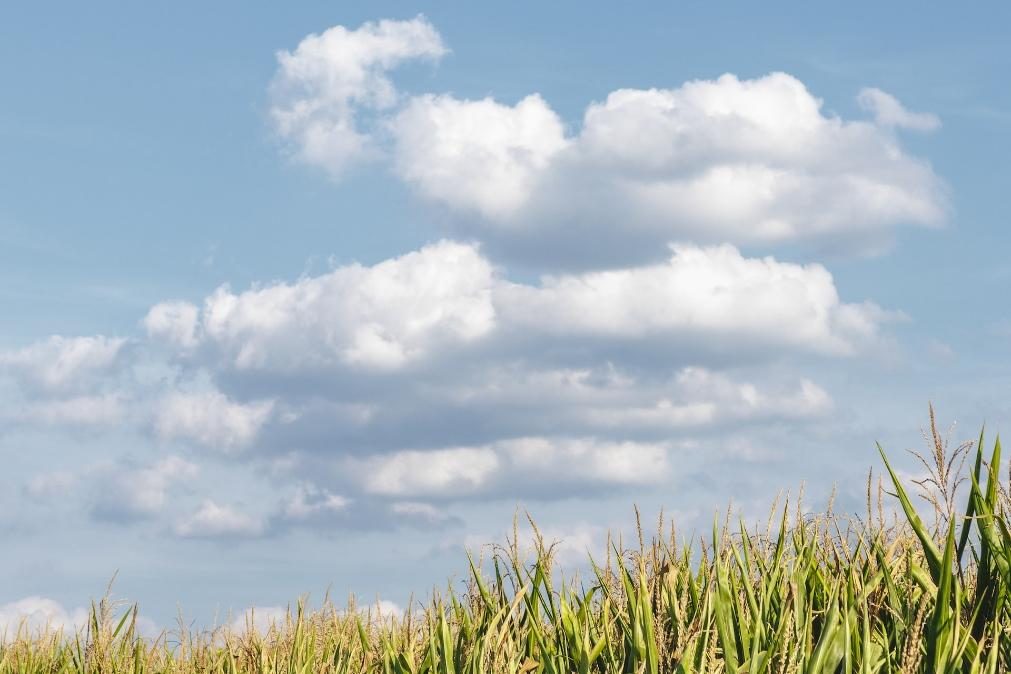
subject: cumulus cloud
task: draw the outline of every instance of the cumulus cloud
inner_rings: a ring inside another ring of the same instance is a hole
[[[149,466],[139,467],[119,465],[99,467],[95,472],[92,484],[95,490],[92,514],[99,519],[125,521],[151,517],[160,514],[166,504],[168,491],[175,484],[186,483],[196,477],[199,469],[196,465],[177,456],[169,456]]]
[[[876,123],[882,126],[907,129],[924,132],[937,130],[941,125],[941,121],[936,115],[929,113],[918,113],[909,111],[893,96],[877,88],[866,88],[860,91],[858,98],[859,105],[874,115]]]
[[[591,438],[562,439],[523,438],[496,443],[496,449],[505,459],[517,479],[534,480],[557,484],[638,485],[654,484],[663,481],[669,471],[668,448],[662,445],[631,442],[604,442]]]
[[[221,288],[206,299],[198,317],[204,361],[219,369],[292,373],[337,369],[389,372],[472,347],[501,345],[496,340],[526,341],[567,339],[620,341],[626,343],[663,338],[675,349],[690,343],[712,349],[790,349],[833,355],[850,355],[873,343],[889,314],[872,303],[847,304],[840,299],[831,275],[822,265],[783,263],[771,258],[746,258],[733,246],[703,247],[679,245],[665,264],[582,274],[546,276],[537,284],[511,282],[501,277],[475,245],[444,241],[370,267],[347,265],[326,274],[236,293]],[[204,425],[225,426],[224,434],[239,432],[226,422],[234,415],[261,423],[269,411],[263,406],[241,410],[218,395],[169,400],[157,426],[162,434],[185,434],[211,443],[222,439]],[[194,345],[178,343],[183,352]]]
[[[799,242],[865,252],[881,250],[899,224],[938,225],[948,212],[944,185],[926,163],[905,153],[889,129],[896,127],[929,130],[940,125],[935,115],[909,112],[892,96],[878,89],[863,89],[858,101],[875,115],[875,124],[824,113],[822,103],[801,81],[783,72],[743,80],[732,74],[666,89],[618,89],[586,107],[581,125],[569,132],[556,112],[535,92],[512,105],[489,98],[470,100],[437,93],[399,94],[384,73],[407,58],[439,58],[446,50],[433,26],[420,20],[366,24],[354,32],[338,26],[319,36],[309,36],[293,53],[281,52],[275,89],[301,91],[279,97],[273,114],[283,135],[296,139],[299,158],[339,175],[353,158],[384,150],[397,174],[422,197],[460,216],[452,220],[455,231],[484,239],[492,249],[529,263],[603,266],[652,259],[670,241],[774,245]],[[355,123],[367,117],[374,128],[362,132]]]
[[[231,401],[222,393],[215,391],[193,393],[173,393],[162,400],[155,415],[154,424],[155,434],[163,441],[180,440],[227,453],[239,451],[253,442],[273,411],[274,402],[269,400],[245,404]]]
[[[835,354],[849,354],[873,337],[886,314],[874,304],[842,304],[830,274],[823,266],[780,263],[772,258],[746,259],[733,246],[716,247],[677,246],[668,264],[574,275],[545,277],[539,287],[504,283],[497,296],[504,321],[532,330],[567,336],[601,336],[633,339],[650,336],[691,336],[704,341],[728,339],[741,343],[780,345]]]
[[[504,107],[492,102],[423,97],[409,104],[394,123],[398,172],[418,188],[421,195],[461,214],[456,227],[514,255],[539,256],[546,262],[599,265],[652,258],[666,242],[681,240],[773,245],[795,242],[844,242],[853,247],[879,248],[898,224],[937,225],[947,213],[943,185],[927,164],[904,153],[893,136],[876,125],[824,115],[820,103],[799,80],[781,72],[750,81],[727,74],[713,81],[691,81],[675,89],[617,90],[587,108],[578,134],[563,138],[559,125],[548,124],[552,111],[539,99],[527,99],[507,113],[481,116],[477,108]],[[540,122],[527,147],[513,148],[509,123],[529,116],[530,101],[538,101]],[[492,171],[471,171],[477,157],[492,157]],[[919,117],[889,115],[890,123],[925,123]],[[453,189],[464,171],[468,174],[468,190]],[[514,176],[497,190],[501,175]],[[487,119],[481,126],[470,122],[473,116]]]
[[[655,444],[602,442],[591,438],[520,438],[478,447],[464,447],[430,450],[406,450],[349,464],[350,471],[362,476],[363,488],[368,493],[397,497],[431,497],[450,500],[465,498],[477,493],[488,496],[490,492],[524,493],[536,486],[574,484],[583,485],[643,485],[662,480],[668,469],[667,448]]]
[[[423,357],[444,344],[465,343],[482,337],[494,328],[495,318],[491,294],[493,268],[474,246],[444,241],[369,267],[356,264],[340,267],[326,274],[289,284],[280,283],[235,294],[223,287],[206,299],[200,314],[199,332],[205,344],[237,369],[264,369],[292,371],[340,366],[383,370],[396,369]]]
[[[833,406],[831,395],[808,377],[770,365],[791,354],[848,358],[876,345],[889,314],[872,303],[844,303],[825,267],[746,257],[733,246],[676,245],[665,263],[611,270],[550,275],[534,281],[509,280],[474,244],[442,241],[370,266],[350,263],[322,274],[236,292],[221,287],[200,304],[169,303],[152,308],[144,322],[151,340],[169,348],[150,352],[165,373],[132,399],[130,415],[162,442],[217,450],[236,462],[268,466],[296,489],[276,507],[255,517],[212,500],[175,524],[175,532],[184,537],[260,536],[300,527],[326,531],[365,522],[382,527],[447,525],[456,520],[431,503],[485,496],[571,494],[583,489],[645,488],[671,476],[672,457],[688,436],[716,428],[822,418]],[[98,492],[91,510],[96,517],[120,521],[164,515],[167,489],[190,480],[182,463],[149,466],[117,465],[91,473]],[[100,415],[74,396],[65,396],[65,418],[81,402],[80,418]]]
[[[358,161],[382,156],[399,179],[432,205],[462,241],[443,240],[375,264],[346,264],[317,275],[234,290],[225,284],[197,302],[175,299],[154,305],[142,320],[149,370],[140,390],[119,389],[116,374],[128,342],[122,338],[55,338],[0,355],[0,368],[22,393],[21,417],[39,425],[131,422],[166,443],[220,450],[236,468],[268,469],[288,486],[257,514],[211,499],[172,523],[177,536],[193,538],[260,537],[303,526],[318,531],[357,526],[441,526],[456,521],[448,509],[454,499],[561,496],[618,489],[649,489],[673,478],[693,435],[824,418],[834,405],[830,394],[799,369],[798,359],[851,358],[875,349],[892,314],[871,302],[844,301],[826,267],[740,252],[797,244],[868,250],[879,246],[902,224],[935,225],[945,218],[944,186],[929,166],[903,149],[895,128],[929,129],[932,116],[910,112],[885,92],[865,89],[859,100],[876,119],[851,121],[832,114],[802,82],[782,72],[747,80],[729,74],[665,89],[619,89],[586,106],[580,122],[567,124],[538,93],[512,101],[397,91],[390,73],[410,60],[437,60],[447,51],[434,27],[422,17],[329,29],[280,54],[271,93],[271,119],[293,156],[338,177]],[[115,464],[91,475],[101,490],[93,511],[109,520],[163,515],[170,489],[191,479],[189,463],[150,465]],[[551,273],[513,277],[493,261],[507,258]],[[65,484],[55,476],[28,485],[39,499]],[[760,461],[761,448],[738,451]]]
[[[189,372],[229,392],[172,393],[161,399],[154,418],[156,436],[231,451],[256,446],[250,458],[268,460],[288,451],[281,474],[303,483],[267,517],[246,522],[247,536],[306,526],[323,530],[353,526],[352,519],[384,526],[445,524],[453,518],[432,510],[429,501],[515,493],[543,494],[560,484],[567,490],[652,485],[668,476],[673,448],[690,433],[721,426],[819,418],[833,408],[831,395],[806,376],[770,374],[761,365],[789,353],[846,358],[873,346],[890,314],[872,303],[844,303],[825,267],[746,257],[732,246],[676,246],[665,263],[607,271],[552,275],[533,282],[510,281],[472,244],[443,241],[369,267],[353,263],[316,276],[237,292],[220,288],[192,311],[153,311],[149,315],[184,315],[185,330],[168,329],[151,336],[165,341]],[[176,530],[197,536],[204,519],[242,515],[211,502],[203,516]],[[362,335],[381,336],[381,349]],[[724,370],[734,358],[738,372]],[[539,476],[563,474],[549,483]]]
[[[0,370],[12,376],[26,391],[42,395],[65,394],[83,390],[94,385],[97,379],[110,374],[120,361],[126,342],[125,338],[112,338],[101,336],[70,337],[53,336],[21,349],[0,352]]]
[[[182,301],[166,301],[158,304],[151,308],[142,322],[149,338],[157,342],[165,342],[184,350],[197,346],[199,325],[198,323],[199,309],[192,304]]]
[[[447,52],[439,34],[423,16],[408,21],[386,20],[366,23],[352,31],[338,25],[318,35],[312,34],[303,39],[293,51],[277,52],[278,71],[271,88],[272,105],[271,114],[278,132],[289,144],[296,157],[305,162],[322,167],[336,177],[354,163],[378,152],[367,130],[360,129],[358,115],[361,110],[386,110],[397,102],[397,94],[387,72],[408,59],[436,59]]]
[[[396,139],[395,160],[398,174],[427,198],[476,212],[490,218],[507,217],[522,207],[554,157],[567,146],[562,121],[540,96],[535,94],[525,98],[514,106],[503,105],[489,98],[476,101],[462,101],[449,96],[423,96],[415,98],[389,124]]]
[[[210,499],[203,501],[194,512],[177,522],[174,528],[175,534],[182,538],[209,538],[213,539],[236,538],[248,538],[260,536],[265,532],[265,524],[263,520],[241,511],[233,506],[219,504]]]
[[[453,493],[464,494],[471,493],[483,486],[499,467],[499,456],[490,448],[453,448],[427,451],[403,451],[387,457],[379,457],[369,460],[364,467],[364,488],[367,492],[397,497]]]

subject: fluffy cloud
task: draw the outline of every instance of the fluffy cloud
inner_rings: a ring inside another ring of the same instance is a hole
[[[100,336],[86,337],[73,337],[54,336],[19,350],[13,350],[0,353],[0,371],[6,372],[16,380],[24,390],[41,395],[67,394],[83,390],[95,385],[96,380],[109,375],[119,363],[126,343],[125,339]]]
[[[563,124],[557,115],[539,95],[530,95],[514,106],[503,105],[492,100],[462,101],[449,96],[424,96],[415,98],[389,123],[396,140],[395,161],[399,175],[427,198],[477,212],[492,219],[506,217],[522,208],[554,156],[566,147]]]
[[[92,484],[95,488],[95,500],[92,507],[92,513],[96,518],[116,521],[126,521],[154,516],[160,513],[166,504],[168,490],[175,484],[188,482],[197,476],[198,470],[196,465],[179,457],[169,456],[150,466],[138,468],[118,465],[98,468]]]
[[[271,114],[279,134],[289,142],[297,158],[323,168],[338,177],[353,162],[369,157],[377,151],[367,131],[359,129],[358,114],[360,110],[385,110],[396,104],[397,94],[386,72],[408,59],[437,58],[446,52],[438,32],[421,16],[412,20],[369,22],[352,31],[338,25],[318,35],[308,35],[292,52],[280,51],[277,55],[279,68],[271,89],[273,103]]]
[[[174,528],[175,535],[184,538],[246,538],[260,536],[265,532],[265,523],[260,519],[227,505],[222,505],[208,499],[203,501],[193,513],[177,522]]]
[[[199,312],[198,308],[184,301],[170,301],[157,304],[149,310],[142,323],[149,337],[157,341],[170,343],[183,350],[189,349],[196,346],[198,342],[198,322]]]
[[[294,528],[440,526],[456,521],[448,509],[454,499],[515,496],[558,497],[591,490],[648,489],[671,479],[690,459],[679,454],[702,434],[821,419],[834,407],[831,395],[798,369],[801,361],[853,357],[875,349],[892,314],[869,302],[843,301],[827,268],[740,252],[788,244],[877,246],[901,223],[935,225],[945,217],[944,186],[927,164],[905,153],[895,130],[934,126],[933,117],[910,112],[885,92],[865,90],[859,98],[875,120],[853,122],[829,113],[801,81],[780,72],[748,81],[729,75],[666,89],[620,89],[587,106],[579,124],[567,124],[539,94],[513,102],[397,92],[391,71],[411,59],[438,59],[446,50],[434,28],[422,18],[330,29],[278,54],[279,68],[272,89],[272,120],[296,157],[338,176],[357,160],[385,155],[395,176],[450,215],[444,221],[467,242],[443,240],[373,265],[347,264],[322,274],[235,290],[223,285],[197,304],[175,299],[153,306],[141,322],[147,339],[138,341],[144,375],[116,379],[126,339],[59,337],[0,355],[0,367],[19,387],[22,418],[41,425],[127,420],[163,442],[217,449],[235,470],[270,471],[284,493],[255,514],[208,499],[173,525],[178,537],[263,537]],[[147,467],[117,466],[91,476],[102,491],[94,513],[119,520],[163,514],[169,488],[189,480],[183,459]],[[492,260],[505,253],[550,273],[512,277]],[[56,477],[28,487],[40,499],[60,486]]]
[[[874,124],[824,113],[822,103],[798,79],[781,72],[745,81],[729,73],[714,80],[695,80],[672,89],[620,89],[587,106],[580,126],[568,135],[560,117],[535,93],[512,105],[490,99],[468,100],[445,94],[399,95],[385,73],[407,58],[437,58],[446,51],[434,27],[421,20],[367,24],[352,32],[338,25],[320,36],[308,36],[293,53],[280,53],[273,114],[283,135],[295,140],[301,160],[339,174],[353,158],[385,150],[397,174],[423,197],[457,214],[454,230],[483,238],[493,249],[528,262],[596,266],[652,259],[670,241],[775,245],[798,241],[874,252],[887,244],[896,225],[938,225],[947,212],[944,185],[926,163],[904,153],[891,129],[931,130],[940,124],[935,115],[908,112],[894,97],[878,89],[863,89],[858,101],[875,115]],[[360,131],[355,124],[364,116],[372,121],[372,131]]]
[[[781,263],[771,258],[747,259],[731,246],[705,248],[677,246],[668,264],[545,278],[539,287],[504,283],[496,297],[504,321],[530,330],[571,337],[592,336],[632,339],[656,336],[754,344],[779,345],[834,354],[848,354],[873,338],[886,314],[874,304],[842,304],[829,272],[823,266]]]
[[[745,258],[734,247],[677,246],[666,264],[610,271],[544,277],[539,284],[514,283],[501,278],[476,246],[444,241],[370,267],[348,265],[319,276],[236,293],[220,288],[205,300],[196,329],[175,345],[183,352],[193,349],[190,334],[199,334],[205,362],[239,371],[308,372],[337,368],[365,371],[391,371],[480,344],[492,346],[497,338],[524,342],[565,339],[622,341],[626,343],[663,338],[676,350],[686,343],[726,350],[783,348],[835,355],[850,355],[873,342],[888,314],[872,303],[852,304],[841,302],[830,273],[820,265],[782,263],[770,258]],[[157,426],[162,433],[187,435],[211,444],[225,439],[204,426],[225,426],[221,433],[249,437],[227,422],[234,416],[262,423],[268,408],[241,409],[219,397],[170,399]]]
[[[363,467],[365,492],[397,497],[441,494],[448,493],[464,494],[471,493],[482,487],[499,468],[499,456],[490,448],[454,448],[428,451],[403,451],[387,457],[379,457],[369,460]]]
[[[937,225],[945,218],[944,186],[927,165],[903,153],[894,136],[878,125],[823,115],[820,103],[800,81],[781,72],[750,81],[727,74],[714,81],[691,81],[676,89],[619,90],[587,108],[579,134],[566,139],[543,100],[528,98],[512,109],[492,102],[425,97],[413,100],[394,122],[398,172],[418,187],[420,194],[462,214],[457,226],[515,254],[562,258],[575,265],[579,259],[602,264],[652,257],[666,242],[681,240],[773,245],[794,242],[841,242],[865,248],[879,247],[899,224]],[[537,102],[539,122],[522,147],[515,148],[510,131],[516,120],[530,118],[531,101]],[[886,126],[924,124],[926,118],[888,113],[881,102],[879,118]],[[488,157],[493,170],[473,171],[477,157]],[[592,242],[599,260],[589,259],[593,251],[579,242]],[[455,189],[466,172],[467,190]],[[502,175],[513,176],[497,190]],[[481,114],[485,109],[497,109],[497,115]]]
[[[908,110],[893,96],[877,88],[865,88],[859,94],[858,101],[863,108],[869,111],[874,115],[876,123],[884,127],[890,127],[901,128],[924,132],[937,130],[941,125],[941,121],[936,115],[929,113],[916,113]]]
[[[174,393],[162,400],[156,413],[154,421],[154,432],[163,441],[179,440],[193,442],[205,447],[228,453],[241,450],[253,442],[273,411],[274,401],[262,401],[245,404],[233,402],[220,392],[209,391],[194,393]]]
[[[643,485],[662,480],[668,469],[667,449],[659,445],[636,443],[610,443],[587,438],[570,439],[522,438],[479,447],[466,447],[431,450],[407,450],[349,465],[351,471],[362,476],[364,490],[369,493],[397,497],[432,497],[451,500],[503,490],[513,494],[527,491],[541,483],[557,486],[566,484],[593,485]]]
[[[497,443],[496,448],[506,459],[517,478],[565,485],[565,483],[627,486],[653,484],[663,481],[669,471],[668,448],[663,445],[628,442],[603,442],[590,438],[556,440],[541,438],[523,438]]]
[[[831,395],[808,378],[767,365],[790,354],[848,358],[875,344],[888,314],[875,305],[843,302],[826,268],[747,257],[731,246],[677,246],[666,263],[606,271],[552,275],[533,282],[510,281],[474,245],[443,241],[369,267],[353,263],[320,275],[236,292],[219,287],[201,305],[173,302],[153,307],[144,322],[150,340],[168,348],[146,352],[165,361],[154,367],[164,373],[131,398],[129,420],[144,420],[157,440],[219,450],[233,465],[267,466],[295,490],[275,508],[255,517],[209,500],[174,527],[184,537],[262,536],[293,528],[325,530],[353,527],[356,521],[384,527],[446,525],[456,520],[429,502],[515,494],[534,496],[651,485],[671,475],[672,455],[691,435],[714,428],[822,418],[832,407]],[[188,479],[182,464],[162,463],[145,469],[120,465],[91,474],[100,494],[91,508],[96,516],[120,521],[163,514],[167,488]]]
[[[244,535],[264,534],[294,527],[342,528],[355,519],[393,526],[408,522],[427,526],[450,521],[424,500],[516,493],[544,494],[561,484],[570,492],[589,486],[614,488],[652,484],[668,475],[672,449],[689,434],[718,426],[819,418],[833,408],[830,394],[806,377],[771,375],[760,364],[789,353],[849,357],[874,344],[888,314],[872,303],[843,303],[826,268],[745,257],[732,246],[677,246],[666,263],[618,270],[549,276],[528,284],[508,280],[472,245],[444,241],[369,267],[351,264],[318,276],[237,292],[219,288],[194,312],[153,309],[149,316],[183,316],[184,329],[152,330],[151,340],[165,340],[186,368],[230,393],[170,394],[155,416],[156,435],[231,450],[256,445],[253,461],[289,452],[282,475],[305,482],[264,520],[247,520]],[[203,520],[242,515],[212,502],[177,531],[190,535],[217,535]],[[740,372],[723,371],[725,359],[751,353]],[[362,339],[363,327],[382,338],[384,349]],[[172,325],[172,321],[150,320],[147,325]]]
[[[234,294],[223,287],[207,298],[200,314],[199,335],[236,369],[308,370],[339,365],[357,368],[386,370],[399,368],[446,344],[465,343],[487,334],[496,325],[491,293],[493,268],[473,246],[444,241],[370,267],[356,264],[340,267],[325,275]],[[152,309],[148,316],[165,313],[161,304]],[[178,332],[171,330],[153,335],[170,337]]]

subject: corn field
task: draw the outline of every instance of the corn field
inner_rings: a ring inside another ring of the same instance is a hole
[[[0,641],[0,672],[5,673],[331,673],[438,674],[515,673],[767,673],[1011,672],[1011,534],[1006,487],[1000,480],[1000,441],[984,452],[984,438],[950,452],[931,423],[931,452],[920,456],[925,477],[905,486],[881,451],[886,471],[884,486],[868,477],[866,513],[858,515],[808,514],[796,504],[780,503],[764,526],[729,525],[727,518],[718,519],[710,534],[684,543],[663,523],[628,549],[612,542],[606,559],[596,560],[587,579],[565,579],[553,560],[554,547],[539,537],[533,554],[523,554],[516,540],[483,560],[471,559],[467,587],[432,599],[402,616],[384,618],[353,608],[339,610],[328,602],[312,612],[301,601],[267,631],[224,629],[196,633],[181,629],[152,640],[138,635],[136,607],[117,612],[107,599],[93,605],[89,624],[74,634],[22,629]]]

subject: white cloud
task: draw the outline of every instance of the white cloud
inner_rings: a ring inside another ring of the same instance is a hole
[[[208,499],[203,501],[196,511],[176,524],[174,530],[177,536],[185,538],[240,538],[257,537],[264,533],[265,526],[262,520],[240,511],[228,505],[221,505]]]
[[[48,394],[61,394],[79,391],[95,384],[97,378],[110,374],[118,362],[127,340],[121,338],[111,338],[102,336],[78,337],[52,336],[25,348],[0,353],[0,371],[8,371],[27,391]]]
[[[150,466],[139,468],[123,466],[108,466],[99,468],[97,472],[95,501],[92,512],[101,519],[124,520],[155,516],[162,511],[166,503],[168,491],[174,484],[187,482],[196,477],[199,469],[196,465],[177,456],[169,456]]]
[[[609,271],[549,276],[531,284],[505,280],[474,245],[444,242],[369,267],[353,264],[316,276],[237,293],[219,289],[197,314],[199,343],[179,343],[177,355],[194,376],[232,391],[270,395],[273,407],[231,401],[221,392],[168,398],[154,426],[159,437],[189,439],[205,445],[238,448],[256,441],[264,459],[286,451],[287,462],[278,475],[306,482],[260,524],[262,531],[304,526],[343,527],[359,520],[424,524],[448,520],[416,508],[391,504],[520,493],[544,496],[559,482],[572,494],[585,487],[651,486],[670,477],[673,452],[694,433],[723,426],[820,419],[833,408],[831,395],[807,377],[765,365],[791,354],[848,357],[874,346],[889,314],[872,303],[852,304],[842,301],[826,268],[744,256],[732,246],[677,246],[667,263]],[[363,359],[362,324],[384,337],[402,357],[393,360]]]
[[[666,264],[609,271],[544,277],[536,286],[503,280],[475,246],[444,241],[370,267],[349,265],[320,276],[234,293],[222,288],[207,298],[200,316],[200,335],[212,352],[202,354],[215,369],[260,370],[287,373],[312,373],[340,367],[368,372],[395,370],[498,337],[528,342],[540,339],[603,339],[630,342],[660,338],[671,339],[671,350],[688,342],[726,350],[787,349],[848,356],[873,343],[889,314],[872,303],[842,303],[830,273],[822,266],[778,262],[772,258],[746,258],[732,246],[707,247],[677,246]],[[203,425],[230,429],[228,409],[263,423],[266,407],[240,408],[218,397],[171,399],[157,428],[165,435],[187,435],[213,443],[217,437]],[[179,344],[181,355],[189,348]]]
[[[175,300],[153,306],[141,322],[149,340],[169,348],[139,352],[159,359],[137,392],[107,390],[126,340],[58,338],[0,357],[0,364],[28,393],[42,391],[55,400],[25,400],[24,413],[39,424],[124,418],[119,400],[161,440],[191,443],[242,456],[300,484],[261,517],[209,500],[174,526],[179,537],[262,536],[279,527],[336,526],[361,521],[432,523],[452,519],[432,504],[479,495],[575,493],[582,489],[649,488],[671,478],[677,451],[702,430],[822,418],[834,405],[829,393],[785,361],[790,355],[848,357],[873,349],[890,314],[871,302],[844,302],[824,266],[745,256],[737,247],[799,243],[878,245],[898,224],[937,224],[945,218],[944,186],[927,164],[905,153],[892,127],[926,127],[930,122],[878,90],[864,90],[859,101],[876,115],[876,122],[844,120],[828,112],[802,82],[781,72],[748,81],[729,75],[666,89],[620,89],[587,106],[580,123],[569,127],[542,97],[534,93],[513,104],[441,94],[401,95],[389,73],[411,59],[438,59],[446,50],[432,25],[420,18],[329,29],[280,54],[272,94],[272,121],[298,158],[338,176],[357,160],[386,154],[395,175],[450,213],[449,226],[482,244],[445,240],[376,264],[339,266],[322,274],[235,291],[223,285],[198,304]],[[162,512],[168,487],[185,479],[169,470],[120,467],[102,474],[107,496],[97,508],[137,516]],[[490,260],[503,253],[556,270],[537,281],[510,279]],[[201,390],[177,391],[178,382],[200,383]]]
[[[174,393],[162,400],[156,413],[154,421],[155,434],[163,441],[178,440],[195,442],[200,445],[227,453],[241,450],[253,442],[273,412],[274,401],[260,401],[246,404],[233,402],[220,392],[210,391],[194,393]]]
[[[916,113],[908,110],[893,96],[877,88],[864,88],[859,94],[858,101],[862,107],[874,115],[876,123],[882,126],[908,129],[923,132],[934,131],[941,127],[941,121],[936,115],[929,113]]]
[[[617,248],[613,260],[645,259],[647,253],[672,240],[774,244],[798,241],[845,241],[876,248],[897,224],[940,224],[946,213],[943,185],[926,164],[904,154],[893,136],[874,125],[821,114],[821,103],[796,79],[780,72],[750,81],[727,74],[714,81],[691,81],[677,89],[619,90],[587,108],[580,133],[566,141],[545,121],[530,135],[519,159],[508,165],[524,179],[506,181],[506,200],[498,190],[499,171],[473,171],[476,156],[510,156],[512,145],[498,123],[476,128],[465,114],[447,115],[444,111],[497,105],[490,101],[470,102],[425,98],[413,101],[395,125],[400,173],[417,185],[424,196],[471,215],[459,220],[461,230],[521,249],[552,244],[557,258],[587,254],[585,241]],[[411,109],[418,107],[443,113],[437,126]],[[551,111],[540,101],[539,119],[551,119]],[[468,175],[466,190],[454,189],[463,173]],[[445,128],[456,119],[460,129]],[[914,117],[898,120],[911,125]]]
[[[290,143],[296,156],[304,162],[322,167],[335,176],[341,175],[352,163],[369,157],[377,152],[367,130],[361,129],[357,117],[360,110],[382,110],[390,108],[398,100],[396,91],[386,73],[407,59],[436,59],[447,52],[438,33],[423,16],[408,21],[386,20],[366,23],[352,31],[338,25],[318,35],[314,34],[304,38],[293,52],[281,51],[277,54],[279,68],[271,88],[272,100],[271,116],[280,135]]]
[[[446,51],[435,29],[422,18],[409,22],[380,22],[351,31],[339,26],[305,39],[293,53],[280,53],[273,114],[282,134],[294,142],[300,159],[338,175],[357,157],[387,153],[397,174],[423,197],[459,213],[453,229],[482,239],[493,249],[538,265],[551,262],[587,267],[651,259],[670,241],[774,245],[801,241],[872,253],[889,243],[896,225],[940,225],[948,210],[943,183],[926,163],[904,153],[889,127],[930,130],[940,124],[935,116],[907,111],[894,97],[877,89],[863,89],[858,101],[875,114],[876,122],[851,121],[823,112],[822,102],[796,78],[780,72],[749,80],[726,74],[714,80],[694,80],[672,89],[619,89],[587,107],[580,127],[567,134],[562,120],[542,97],[534,92],[511,106],[491,99],[465,100],[442,93],[399,96],[384,72],[406,59],[437,58]],[[364,118],[372,124],[368,132],[357,128]]]
[[[156,305],[150,309],[142,322],[149,338],[167,343],[182,349],[189,349],[196,346],[199,339],[198,330],[199,326],[198,322],[199,310],[193,305],[183,301],[168,301]]]
[[[404,450],[366,460],[349,462],[350,471],[361,476],[362,488],[368,493],[401,498],[422,496],[453,500],[479,493],[502,491],[513,493],[547,485],[572,484],[625,485],[654,483],[663,479],[668,471],[667,449],[660,444],[600,441],[592,438],[565,438],[557,439],[530,437],[502,441],[478,447],[461,447],[427,450]],[[418,514],[415,509],[402,505],[398,514]]]
[[[477,101],[462,101],[449,96],[423,96],[412,99],[390,124],[396,139],[396,168],[402,178],[415,186],[424,197],[477,212],[491,218],[506,216],[522,207],[552,158],[567,145],[562,122],[541,97],[535,94],[527,97],[512,107],[500,104],[488,98]]]
[[[83,608],[67,609],[55,600],[38,596],[30,596],[0,606],[0,638],[13,639],[19,629],[23,629],[32,635],[46,629],[73,631],[84,626],[88,619],[88,612]]]
[[[464,494],[476,491],[486,484],[499,466],[499,458],[491,448],[454,448],[424,451],[406,450],[389,456],[370,459],[358,469],[363,472],[364,490],[371,493],[397,497],[448,494]]]
[[[668,448],[660,444],[629,442],[607,442],[589,438],[556,439],[538,438],[524,438],[496,443],[495,450],[507,460],[512,478],[531,482],[562,484],[566,483],[616,485],[643,485],[663,482],[669,471]]]
[[[159,376],[129,399],[135,419],[145,419],[157,440],[203,446],[238,455],[257,463],[288,456],[291,465],[277,474],[305,483],[279,506],[257,519],[211,501],[176,527],[181,536],[234,529],[247,535],[271,533],[276,528],[354,526],[353,521],[430,524],[452,519],[405,504],[514,493],[549,495],[548,474],[572,493],[587,487],[651,486],[668,477],[674,450],[693,433],[720,427],[822,418],[832,407],[831,395],[807,377],[773,365],[789,355],[852,356],[876,344],[888,314],[875,305],[843,303],[826,268],[743,256],[734,246],[676,246],[666,263],[608,271],[547,276],[536,282],[507,281],[475,245],[443,241],[369,267],[353,263],[320,275],[234,293],[222,287],[192,311],[174,304],[148,314],[151,337],[175,345],[168,362],[152,366]],[[186,479],[162,466],[138,468],[127,465],[100,472],[101,492],[92,512],[107,519],[150,517],[163,512],[168,487]],[[67,410],[76,409],[75,397],[62,397]],[[85,406],[77,418],[99,416]]]
[[[289,284],[281,283],[236,294],[223,287],[206,299],[200,317],[200,333],[235,369],[312,370],[336,366],[382,370],[397,369],[445,345],[472,341],[488,333],[496,325],[491,293],[493,269],[475,247],[444,241],[370,267],[354,264],[337,268],[330,273]]]
[[[778,262],[772,258],[745,258],[732,246],[707,247],[677,246],[667,264],[629,269],[544,277],[540,286],[502,284],[495,298],[504,323],[527,330],[571,337],[590,336],[632,339],[660,336],[685,337],[704,342],[727,340],[736,345],[782,346],[831,354],[850,354],[874,338],[886,314],[874,304],[842,304],[830,273],[819,264],[801,265]]]

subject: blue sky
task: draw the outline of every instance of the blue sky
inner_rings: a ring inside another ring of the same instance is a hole
[[[606,527],[628,528],[633,502],[702,527],[732,497],[747,517],[763,511],[779,491],[805,482],[814,502],[838,483],[843,503],[859,508],[875,439],[897,451],[918,445],[928,399],[963,440],[985,421],[995,431],[1006,425],[1010,325],[1004,199],[1011,139],[1006,8],[909,5],[769,8],[657,7],[633,11],[602,3],[515,3],[496,9],[461,3],[317,3],[289,6],[179,3],[162,8],[103,3],[7,7],[0,31],[0,308],[6,317],[0,339],[0,449],[5,455],[0,522],[5,541],[0,620],[41,606],[68,619],[118,571],[116,594],[138,601],[154,624],[168,625],[179,606],[202,625],[229,611],[282,605],[303,592],[380,596],[397,604],[463,570],[463,550],[508,532],[516,508],[527,508],[568,548],[573,565],[601,545]]]

